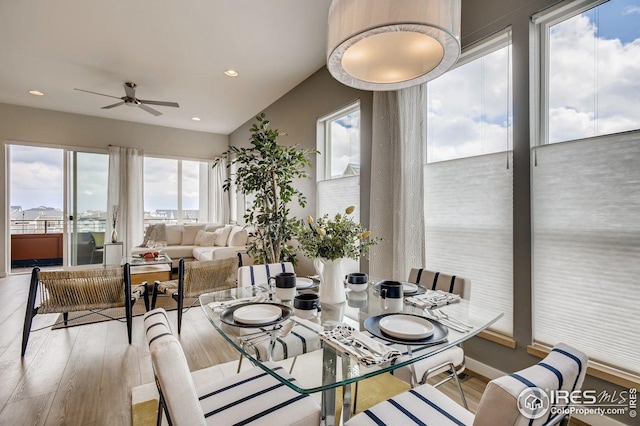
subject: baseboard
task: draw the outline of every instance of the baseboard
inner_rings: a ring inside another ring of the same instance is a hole
[[[506,375],[507,373],[466,356],[465,361],[466,369],[490,380]],[[575,414],[573,418],[592,426],[624,426],[626,425],[610,417],[595,415],[588,416]]]

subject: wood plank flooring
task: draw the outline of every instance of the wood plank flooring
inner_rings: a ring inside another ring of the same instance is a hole
[[[0,280],[0,425],[118,425],[131,426],[131,388],[143,384],[153,382],[153,375],[149,353],[143,332],[142,316],[134,318],[132,345],[127,344],[126,323],[111,321],[56,330],[45,329],[31,333],[25,357],[20,358],[21,338],[29,280],[28,275],[13,275]],[[185,313],[180,339],[192,371],[237,359],[237,353],[211,326],[198,306]],[[471,410],[474,410],[487,383],[473,377],[462,381]],[[33,329],[54,324],[57,314],[35,316]],[[460,399],[454,384],[448,383],[440,388],[456,400]],[[176,311],[169,311],[169,317],[174,328],[177,324]]]

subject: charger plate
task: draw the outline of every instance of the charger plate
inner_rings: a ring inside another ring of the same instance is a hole
[[[440,344],[446,341],[449,331],[446,327],[436,322],[430,321],[425,317],[402,313],[391,313],[371,317],[365,320],[364,325],[365,329],[378,338],[395,343],[410,345],[417,345],[428,346]],[[384,332],[380,327],[380,320],[387,317],[400,315],[405,316],[414,316],[429,321],[433,327],[433,334],[428,337],[417,339],[405,339],[392,336]]]
[[[292,308],[281,304],[265,303],[248,303],[231,306],[220,313],[220,320],[226,324],[238,327],[249,327],[253,328],[277,324],[289,318],[292,314]]]

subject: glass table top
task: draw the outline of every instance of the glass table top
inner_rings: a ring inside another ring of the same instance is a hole
[[[202,295],[200,299],[202,309],[215,329],[240,352],[258,366],[300,393],[313,393],[338,387],[405,366],[443,351],[480,333],[500,318],[502,313],[463,300],[438,308],[444,313],[473,327],[470,331],[463,332],[447,326],[448,333],[441,344],[419,343],[371,335],[365,328],[365,320],[378,321],[385,312],[380,308],[380,299],[374,285],[370,284],[366,291],[354,292],[347,289],[347,301],[337,305],[322,304],[317,316],[307,320],[292,315],[292,303],[280,301],[259,287],[226,290]],[[277,339],[281,328],[291,321],[317,333],[330,330],[341,324],[350,326],[390,348],[400,351],[401,356],[392,361],[374,365],[365,365],[354,356],[323,341],[322,349],[301,355],[305,360],[305,369],[293,369],[291,374],[295,379],[295,383],[280,377],[277,370],[270,369],[247,345],[247,336],[264,335],[267,341]],[[234,312],[249,302],[258,300],[263,304],[273,303],[284,305],[283,312],[287,318],[281,321],[270,318],[271,322],[265,326],[238,323],[234,322]],[[426,312],[421,308],[404,303],[404,313],[413,315],[424,316]]]

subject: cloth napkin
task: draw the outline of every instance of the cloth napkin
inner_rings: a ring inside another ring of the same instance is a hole
[[[228,308],[239,304],[246,303],[258,303],[264,301],[266,298],[266,296],[261,294],[254,297],[248,297],[223,301],[213,302],[208,304],[208,306],[212,311],[216,312],[220,312]]]
[[[319,334],[320,338],[339,351],[353,357],[360,363],[367,366],[380,364],[393,361],[402,355],[400,351],[374,340],[365,334],[346,324],[341,324],[333,329],[320,332]],[[361,342],[363,345],[356,347],[350,341]],[[373,349],[371,350],[367,349],[363,346]]]
[[[462,298],[458,295],[446,292],[440,290],[436,291],[428,290],[424,294],[405,298],[405,300],[408,304],[422,308],[429,308],[427,309],[435,308],[459,302]]]

